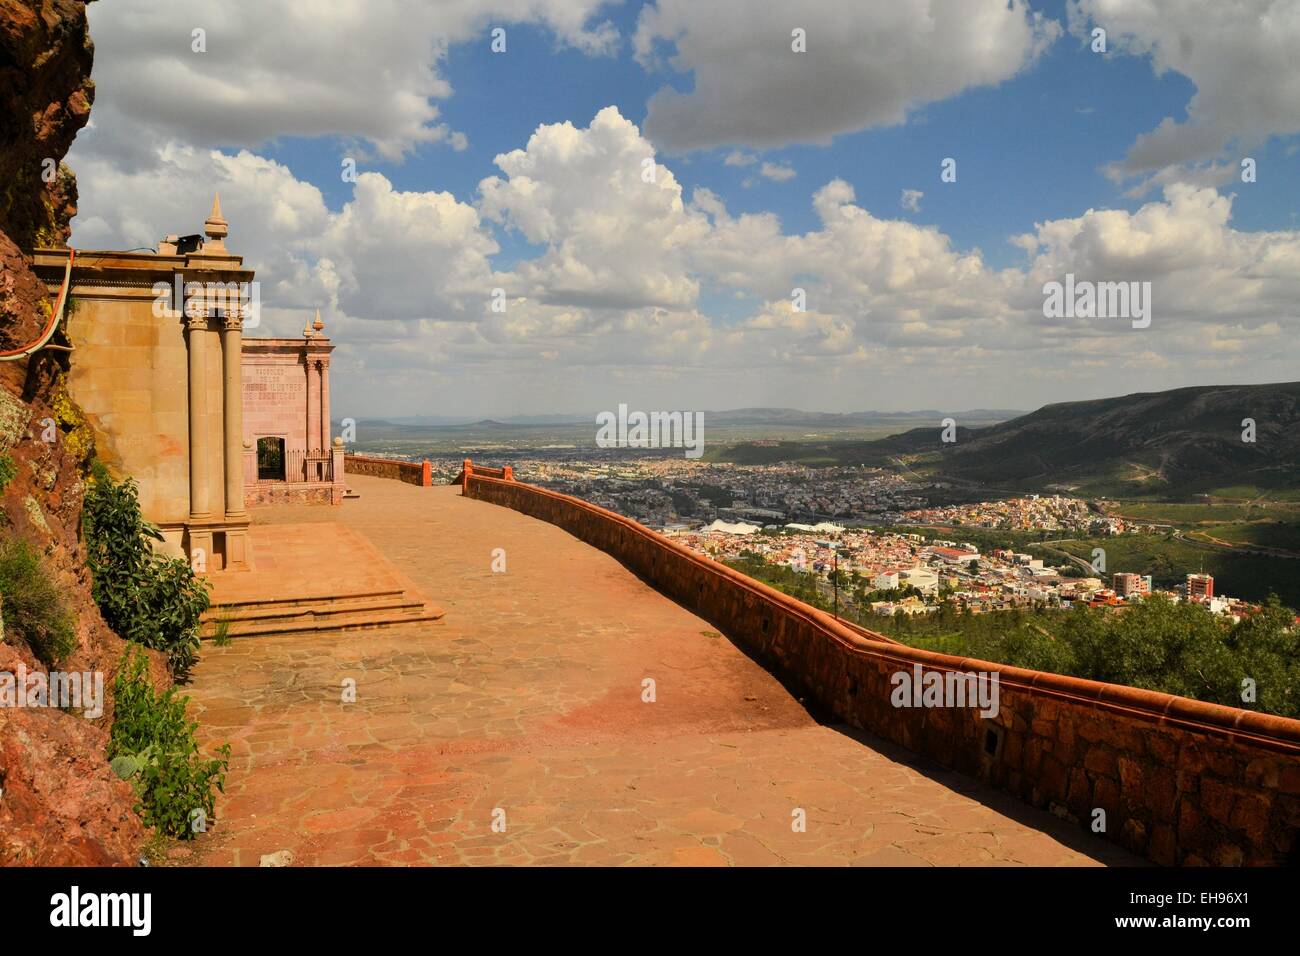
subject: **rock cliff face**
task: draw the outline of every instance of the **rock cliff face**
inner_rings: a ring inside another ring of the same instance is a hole
[[[34,241],[54,243],[66,241],[76,201],[75,183],[69,171],[58,167],[78,131],[87,123],[95,90],[90,75],[94,51],[86,26],[85,3],[78,0],[6,0],[0,7],[0,111],[0,183],[5,192],[0,207],[0,228],[20,246],[29,247]],[[51,166],[61,174],[47,183]]]
[[[20,347],[38,337],[49,317],[49,297],[21,250],[67,242],[76,200],[75,177],[60,161],[89,116],[93,93],[90,71],[93,54],[82,0],[0,0],[0,352]],[[0,493],[0,539],[21,537],[38,553],[77,622],[77,647],[57,665],[59,671],[103,671],[106,693],[125,645],[104,623],[91,596],[91,583],[79,534],[85,474],[94,449],[89,430],[63,387],[70,353],[45,350],[26,360],[0,363],[0,455],[12,460],[14,476]],[[134,811],[131,787],[113,775],[104,756],[112,703],[101,718],[90,720],[51,708],[0,708],[0,865],[133,864],[146,833]],[[27,646],[9,635],[0,646],[0,672],[45,670]]]

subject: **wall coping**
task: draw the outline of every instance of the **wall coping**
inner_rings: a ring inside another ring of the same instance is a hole
[[[1066,700],[1093,708],[1215,736],[1244,739],[1272,750],[1300,753],[1300,720],[1244,710],[1149,690],[1015,667],[1010,665],[928,651],[900,644],[885,636],[845,622],[709,558],[700,555],[630,519],[583,500],[526,483],[486,476],[475,466],[468,476],[469,481],[528,490],[530,494],[561,501],[621,526],[700,568],[805,620],[853,653],[954,672],[981,671],[999,674],[999,684],[1036,695]]]
[[[417,469],[423,466],[421,462],[404,459],[388,457],[356,454],[351,452],[345,452],[345,458],[354,460],[374,462],[409,466]]]

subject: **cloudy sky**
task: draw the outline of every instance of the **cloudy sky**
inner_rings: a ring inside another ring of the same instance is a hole
[[[113,0],[89,6],[98,93],[91,122],[68,157],[82,190],[72,243],[80,248],[153,247],[164,234],[197,232],[218,189],[236,251],[258,272],[265,312],[258,335],[295,334],[318,307],[337,346],[332,373],[336,416],[534,414],[632,408],[715,409],[767,404],[822,410],[1011,408],[1196,384],[1290,381],[1300,378],[1300,5],[1290,0],[803,0],[623,0]],[[1075,279],[1152,283],[1152,322],[1140,330],[1124,319],[1044,318],[1044,282]],[[1242,160],[1253,160],[1255,182],[1243,181]]]

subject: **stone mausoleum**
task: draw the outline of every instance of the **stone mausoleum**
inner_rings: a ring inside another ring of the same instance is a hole
[[[245,498],[250,504],[292,499],[329,504],[341,504],[345,489],[343,481],[343,449],[341,439],[330,440],[329,364],[333,345],[323,334],[323,325],[318,311],[313,325],[304,328],[301,338],[250,338],[243,341],[243,411],[245,462]]]
[[[136,479],[143,515],[162,530],[164,551],[189,558],[200,571],[251,567],[248,505],[282,497],[338,503],[343,497],[342,446],[330,442],[328,366],[332,347],[319,320],[298,339],[244,339],[244,331],[260,323],[260,299],[252,270],[224,246],[228,228],[216,198],[202,235],[168,236],[155,251],[76,251],[66,331],[74,352],[67,387],[94,431],[98,455],[114,472]],[[35,249],[35,268],[56,296],[69,260],[69,249]]]

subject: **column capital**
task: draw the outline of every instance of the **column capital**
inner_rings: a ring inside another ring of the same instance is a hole
[[[204,309],[198,308],[192,308],[186,312],[184,321],[187,329],[191,331],[203,331],[207,330],[209,322],[209,317]]]
[[[233,331],[242,332],[242,326],[243,316],[241,311],[237,308],[232,308],[226,312],[222,320],[222,326],[223,330],[228,332]]]

